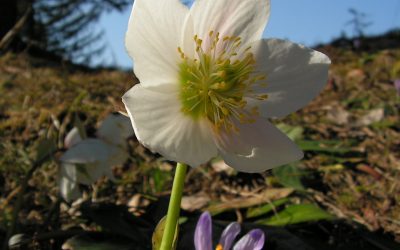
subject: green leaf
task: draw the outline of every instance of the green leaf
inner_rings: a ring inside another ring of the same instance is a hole
[[[165,189],[165,185],[169,179],[171,173],[163,171],[162,170],[158,168],[154,168],[153,172],[152,170],[152,175],[154,182],[155,193],[156,192],[160,192],[164,190]]]
[[[299,169],[296,165],[292,164],[288,164],[283,166],[275,168],[272,170],[273,174],[277,179],[280,184],[287,187],[291,187],[297,190],[304,191],[305,189],[306,188],[302,185],[301,178],[307,173],[303,170]]]
[[[370,125],[375,129],[379,130],[380,129],[385,129],[391,127],[395,127],[397,125],[398,121],[399,120],[384,120],[376,122],[375,122]]]
[[[274,216],[269,218],[257,221],[256,223],[265,225],[278,226],[282,226],[306,222],[322,220],[329,220],[334,218],[333,216],[324,210],[315,205],[311,204],[299,204],[297,205],[292,205],[285,208],[285,209]]]
[[[178,222],[179,225],[181,225],[187,222],[188,221],[188,217],[179,217]]]
[[[160,249],[163,235],[166,221],[166,216],[164,216],[159,222],[156,227],[153,233],[152,240],[152,249],[154,250],[158,250]],[[176,229],[172,247],[173,248],[171,250],[177,249],[176,248],[179,232],[179,224],[178,222]]]
[[[282,199],[276,200],[272,202],[261,206],[249,208],[246,213],[246,218],[252,218],[257,217],[270,212],[276,208],[284,204],[290,200],[288,198],[284,198]]]
[[[299,140],[301,141],[297,141],[297,143],[302,150],[306,151],[325,152],[330,153],[334,153],[343,154],[352,151],[351,147],[343,146],[341,141],[337,141],[333,140],[329,141],[321,141],[303,140]]]
[[[161,246],[162,239],[165,226],[166,218],[166,216],[164,216],[159,222],[156,227],[153,233],[152,238],[152,249],[155,250],[159,250]]]
[[[52,154],[57,150],[57,146],[55,140],[52,138],[47,139],[47,138],[39,141],[36,147],[36,150],[35,161],[41,161],[43,160],[51,154]]]
[[[276,125],[278,129],[279,129],[288,136],[291,140],[296,141],[302,138],[303,136],[304,129],[302,127],[298,126],[291,126],[287,124],[283,123],[280,123]]]

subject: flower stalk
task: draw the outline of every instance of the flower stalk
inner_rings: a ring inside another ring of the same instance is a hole
[[[173,242],[179,217],[180,211],[180,207],[183,191],[185,177],[187,170],[187,164],[177,163],[177,165],[171,194],[164,231],[161,244],[160,250],[172,250]]]

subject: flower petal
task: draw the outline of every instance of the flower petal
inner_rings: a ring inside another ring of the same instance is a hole
[[[81,192],[80,191],[77,183],[73,182],[66,178],[62,177],[61,179],[60,177],[59,183],[60,193],[63,198],[68,202],[69,202],[78,198],[81,196]]]
[[[76,178],[76,168],[74,164],[64,163],[60,165],[60,168],[58,180],[60,192],[61,196],[68,202],[72,200],[76,199],[81,196]]]
[[[132,126],[128,117],[118,114],[109,114],[101,124],[97,131],[97,136],[103,140],[111,144],[116,145],[124,145],[127,138],[133,135],[133,131]]]
[[[400,79],[396,79],[394,82],[395,89],[397,90],[398,95],[400,95]]]
[[[189,9],[178,0],[135,0],[129,21],[125,41],[125,45],[128,52],[134,61],[134,72],[141,82],[145,82],[148,85],[157,85],[165,83],[172,83],[176,78],[180,56],[177,50],[181,43],[183,24]]]
[[[79,129],[76,127],[75,127],[69,131],[65,137],[64,142],[64,146],[65,148],[69,148],[81,141],[82,139],[79,133]]]
[[[126,145],[120,146],[108,145],[109,149],[109,155],[106,163],[110,166],[122,165],[129,157],[129,155],[126,148]]]
[[[234,240],[240,232],[241,230],[240,224],[236,222],[232,222],[234,223],[230,223],[224,230],[221,236],[219,243],[222,247],[222,249],[231,249],[231,245],[232,246]]]
[[[62,162],[76,164],[83,164],[100,162],[104,162],[108,160],[109,152],[109,147],[106,143],[101,140],[97,139],[86,139],[76,144],[64,153],[64,154],[60,159]]]
[[[111,166],[118,165],[126,161],[128,155],[124,148],[115,146],[98,139],[85,139],[75,145],[65,152],[63,156],[60,159],[62,165],[67,164],[67,165],[74,164],[76,169],[76,176],[69,176],[70,179],[75,180],[79,183],[88,185],[94,182],[102,176],[107,176],[113,180],[111,169]]]
[[[243,44],[247,44],[250,42],[260,39],[268,20],[270,12],[270,0],[254,0],[250,1],[236,0],[215,0],[211,1],[205,0],[196,0],[191,8],[190,12],[193,18],[194,29],[194,33],[198,35],[201,39],[206,39],[210,31],[220,32],[220,37],[229,36],[241,36]]]
[[[218,148],[222,157],[227,164],[239,171],[246,172],[260,172],[303,158],[303,153],[294,142],[293,142],[284,134],[269,122],[260,118],[253,123],[237,123],[236,126],[239,130],[239,133],[231,132],[220,132],[216,138]]]
[[[239,240],[235,245],[233,249],[234,250],[260,250],[263,248],[265,240],[265,236],[263,231],[259,229],[253,229]]]
[[[198,250],[212,250],[212,221],[211,216],[209,212],[203,212],[200,217],[197,223],[195,230],[194,241],[195,249]]]
[[[123,96],[123,101],[130,117],[137,137],[142,144],[150,149],[163,155],[166,159],[186,163],[192,166],[197,166],[208,161],[213,157],[217,155],[217,150],[212,136],[213,134],[207,120],[194,120],[190,117],[184,115],[181,111],[181,104],[178,98],[178,93],[174,90],[163,92],[148,88],[144,88],[140,84],[136,85]]]
[[[301,45],[278,39],[260,40],[254,44],[254,51],[256,58],[258,72],[266,73],[267,79],[267,87],[256,89],[256,92],[268,93],[268,100],[259,102],[261,114],[266,117],[282,117],[301,108],[311,101],[323,88],[327,82],[330,59],[325,55],[321,53],[305,47]]]

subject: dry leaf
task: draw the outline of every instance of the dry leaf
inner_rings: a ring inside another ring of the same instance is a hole
[[[257,194],[253,197],[239,198],[228,201],[222,203],[214,204],[209,206],[205,209],[212,213],[216,213],[221,212],[226,210],[246,208],[269,202],[273,200],[284,198],[290,195],[294,190],[293,188],[275,188],[271,189],[267,189],[261,193]]]
[[[186,196],[182,197],[181,208],[183,209],[191,212],[202,208],[206,206],[210,201],[210,197],[206,194],[202,192],[201,192],[191,196]]]

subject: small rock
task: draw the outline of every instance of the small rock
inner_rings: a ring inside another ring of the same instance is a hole
[[[367,126],[372,124],[373,123],[381,121],[384,117],[384,111],[382,108],[378,108],[378,109],[371,110],[371,111],[362,117],[358,120],[357,125],[362,126]]]
[[[335,106],[337,107],[333,107],[327,111],[327,119],[328,119],[338,125],[344,125],[349,123],[350,113],[346,110],[344,109],[340,106]]]

